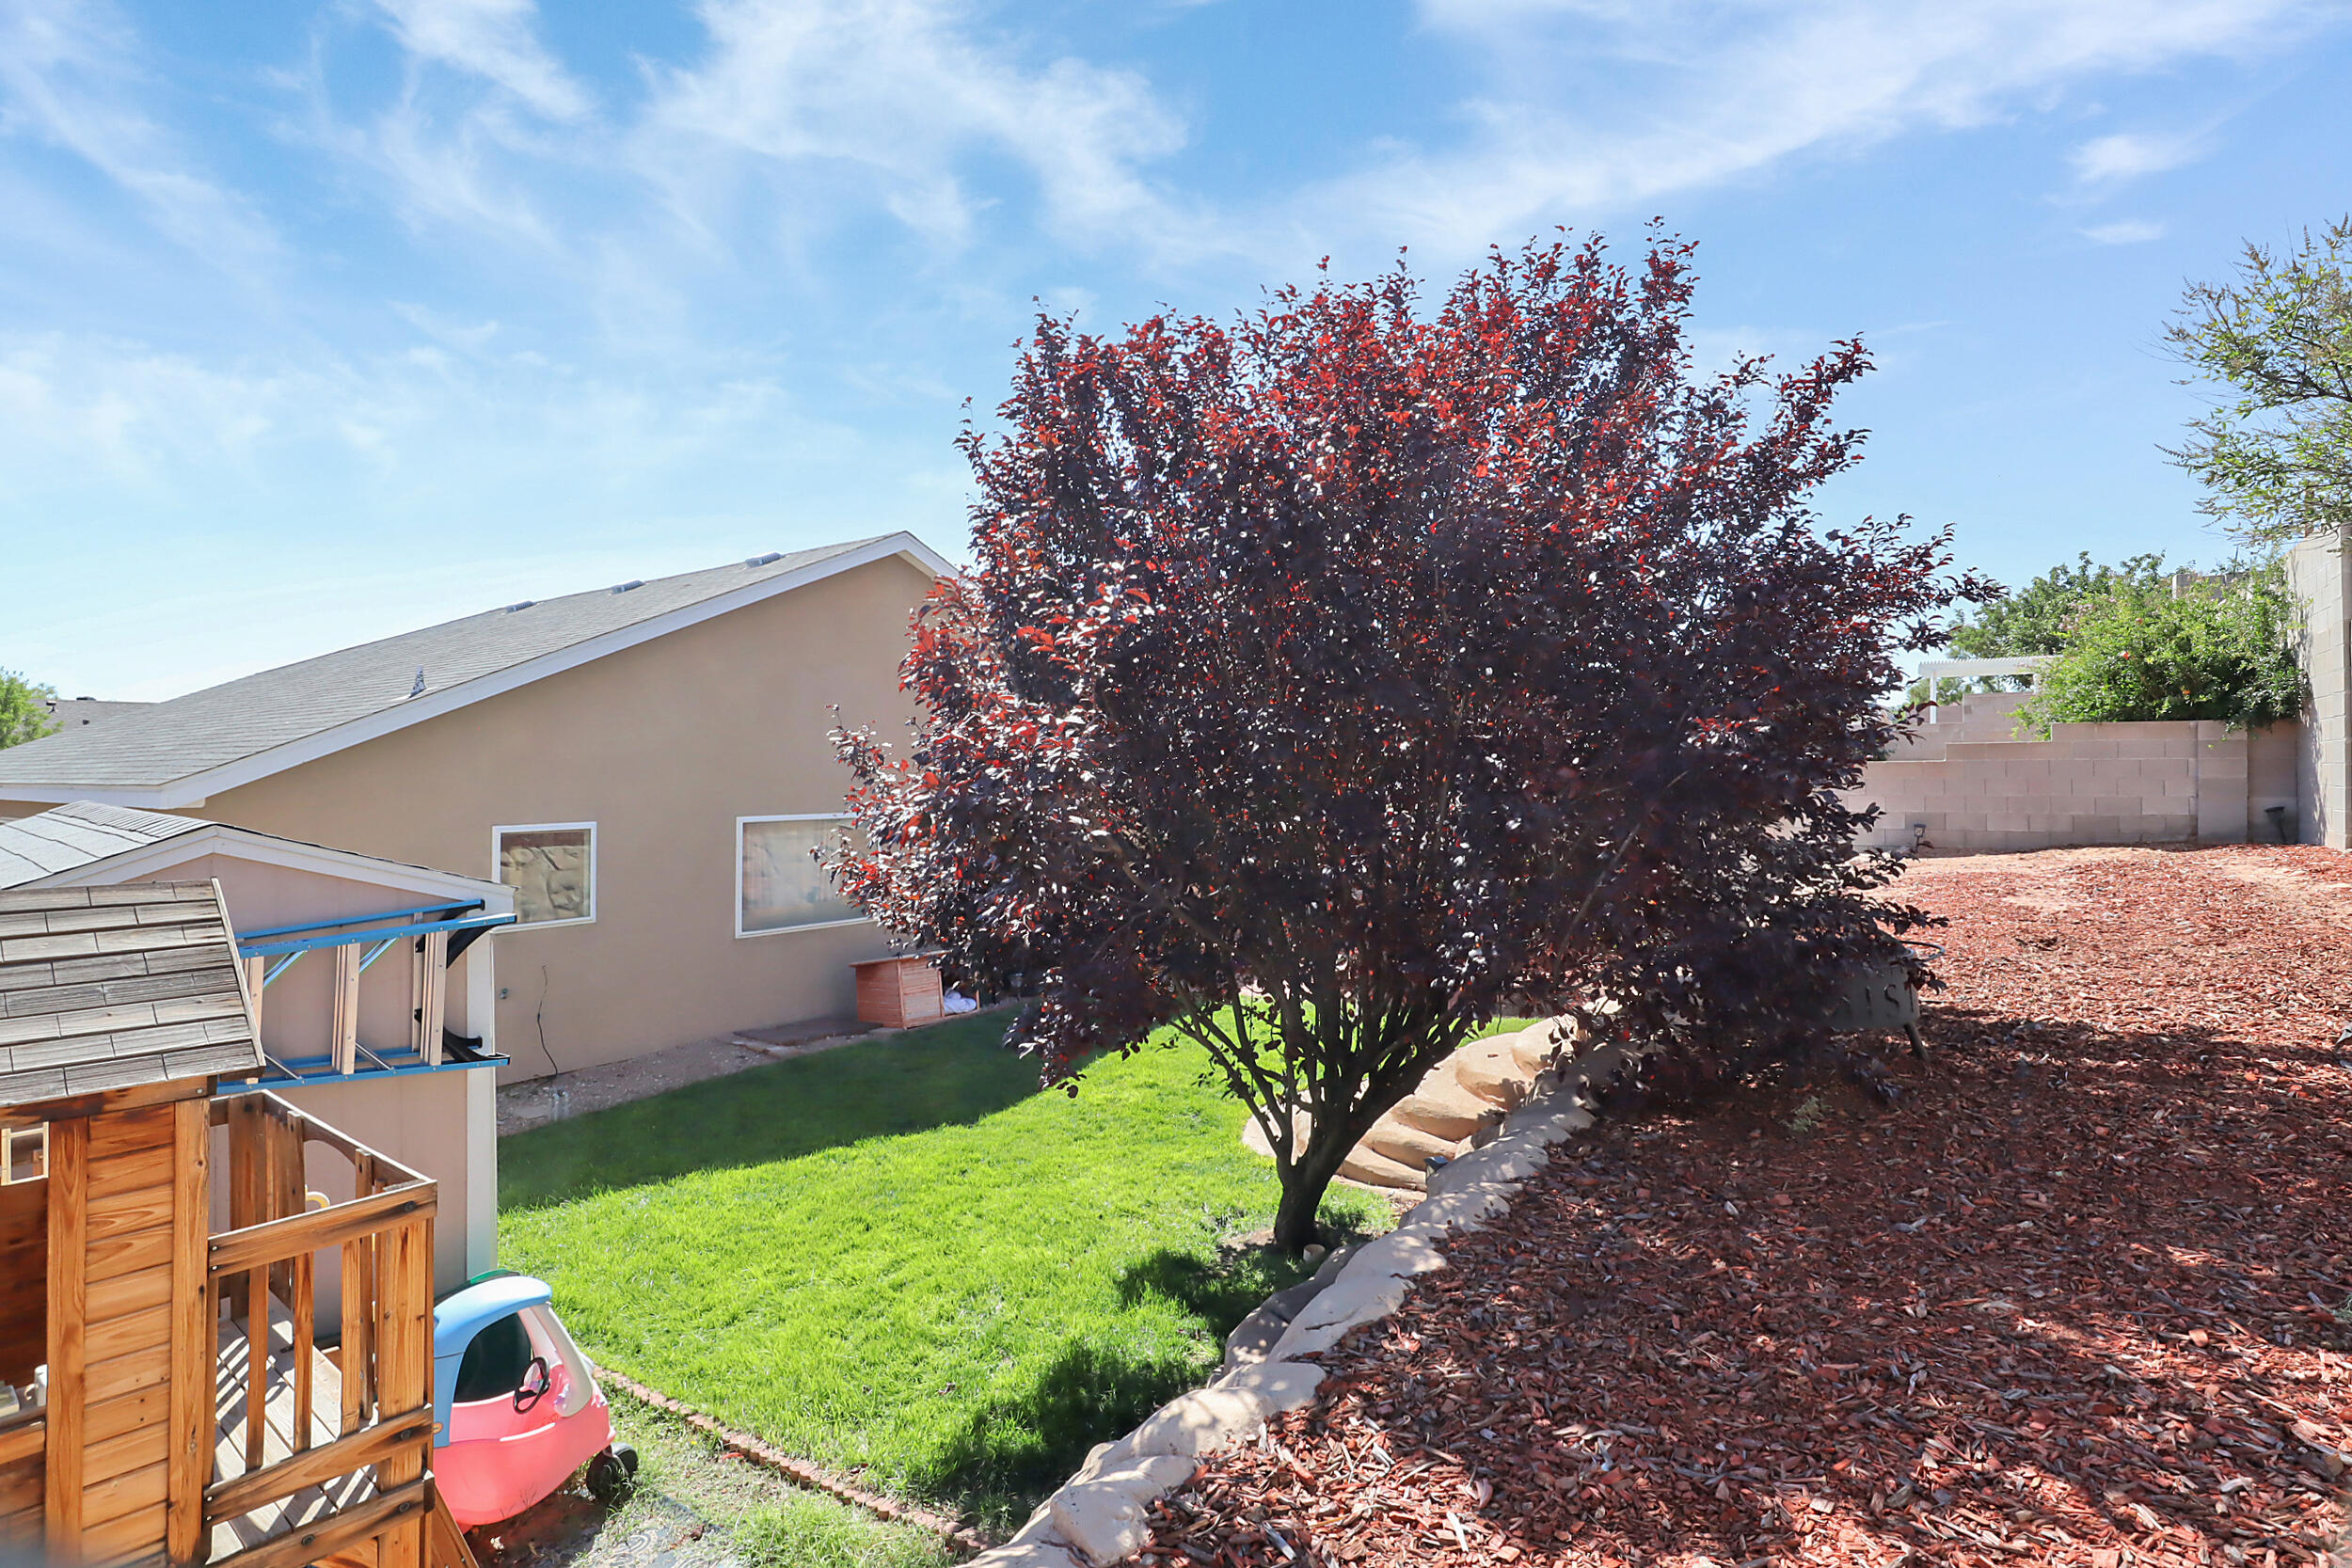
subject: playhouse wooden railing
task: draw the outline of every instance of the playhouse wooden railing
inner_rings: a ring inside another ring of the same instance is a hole
[[[219,1443],[203,1502],[203,1525],[216,1561],[249,1568],[289,1568],[348,1554],[389,1567],[419,1562],[430,1492],[434,1183],[264,1091],[215,1101],[213,1125],[228,1129],[230,1229],[209,1237],[207,1320],[220,1331]],[[311,1189],[305,1151],[317,1145],[348,1163],[352,1196],[326,1204]],[[318,1324],[323,1283],[339,1295],[333,1360],[320,1353]],[[334,1255],[330,1280],[320,1278],[320,1253]]]

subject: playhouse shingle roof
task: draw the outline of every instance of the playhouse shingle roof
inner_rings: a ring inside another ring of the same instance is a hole
[[[135,883],[91,888],[0,890],[0,1106],[189,1078],[253,1071],[262,1065],[261,1052],[216,885],[208,881]]]
[[[482,696],[509,688],[491,678],[572,652],[594,657],[599,639],[624,646],[631,630],[653,634],[652,623],[706,609],[714,613],[782,578],[804,581],[894,553],[909,554],[942,571],[946,564],[908,534],[834,545],[497,610],[293,663],[0,752],[0,798],[44,800],[155,789],[350,726],[397,728],[404,710],[421,718],[473,699],[462,689],[480,681]],[[196,801],[140,796],[143,804],[178,805]]]

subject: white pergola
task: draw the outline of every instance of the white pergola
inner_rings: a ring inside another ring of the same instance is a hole
[[[2051,656],[2026,656],[2013,657],[1923,661],[1919,668],[1919,676],[1929,681],[1949,678],[1966,679],[1983,677],[2026,675],[2037,688],[2042,672],[2051,660]]]

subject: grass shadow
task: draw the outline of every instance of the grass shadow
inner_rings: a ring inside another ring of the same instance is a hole
[[[1295,1259],[1262,1243],[1266,1231],[1254,1238],[1226,1241],[1212,1262],[1190,1250],[1160,1247],[1122,1270],[1116,1283],[1120,1306],[1132,1308],[1156,1297],[1169,1301],[1198,1320],[1201,1330],[1220,1343],[1269,1296],[1310,1278],[1320,1263]],[[1357,1243],[1376,1233],[1352,1192],[1343,1189],[1328,1196],[1317,1217],[1326,1241],[1335,1247]]]
[[[1168,1248],[1158,1249],[1121,1271],[1117,1285],[1120,1306],[1132,1308],[1155,1296],[1172,1302],[1200,1321],[1202,1329],[1219,1343],[1269,1295],[1301,1281],[1313,1272],[1312,1267],[1263,1247],[1227,1248],[1213,1264],[1191,1253]]]
[[[1095,1445],[1121,1436],[1173,1397],[1206,1382],[1214,1370],[1201,1354],[1165,1354],[1142,1355],[1089,1339],[1071,1343],[1025,1391],[976,1411],[946,1447],[922,1486],[994,1528],[1011,1528],[1076,1469]],[[1229,1242],[1211,1260],[1190,1251],[1160,1247],[1122,1270],[1115,1284],[1120,1307],[1132,1310],[1158,1300],[1171,1303],[1193,1319],[1210,1352],[1220,1355],[1224,1338],[1270,1295],[1310,1277],[1315,1267],[1262,1245]],[[1343,1216],[1326,1213],[1326,1228],[1351,1242],[1362,1233]]]
[[[530,1211],[605,1192],[656,1183],[687,1174],[789,1160],[866,1140],[976,1122],[1040,1092],[1037,1063],[1003,1047],[1004,1019],[985,1017],[951,1021],[695,1084],[503,1138],[500,1146],[500,1201],[501,1212]]]
[[[952,1501],[983,1528],[1008,1532],[1082,1464],[1092,1447],[1133,1429],[1162,1403],[1202,1381],[1204,1371],[1195,1357],[1179,1354],[1142,1354],[1084,1339],[1068,1345],[1025,1391],[983,1405],[942,1446],[929,1473],[914,1478],[918,1490]]]

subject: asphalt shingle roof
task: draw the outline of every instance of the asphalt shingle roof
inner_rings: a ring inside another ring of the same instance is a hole
[[[268,751],[595,639],[858,549],[875,540],[858,540],[665,578],[496,610],[267,671],[0,752],[0,787],[129,788],[165,784]]]

